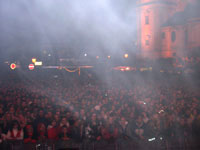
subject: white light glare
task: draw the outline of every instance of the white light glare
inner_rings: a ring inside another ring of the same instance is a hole
[[[157,113],[161,114],[160,113],[164,112],[164,110],[161,110]]]
[[[147,140],[149,141],[150,142],[156,139],[155,137]]]

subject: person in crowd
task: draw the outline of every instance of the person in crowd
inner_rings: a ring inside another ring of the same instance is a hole
[[[46,128],[44,123],[38,123],[37,128],[38,137],[36,138],[40,141],[42,141],[46,140],[47,136],[46,138]]]
[[[64,125],[65,126],[69,127],[70,125],[66,118],[64,117],[63,117],[60,123],[60,125],[61,129]]]
[[[12,119],[11,114],[7,112],[3,117],[2,119],[3,123],[2,125],[3,127],[3,133],[6,134],[7,134],[9,129],[12,128]]]
[[[2,132],[2,128],[0,126],[0,149],[4,150],[5,148],[6,150],[5,140],[6,142],[6,135]]]
[[[10,140],[23,140],[24,136],[24,133],[22,128],[21,130],[19,123],[15,120],[14,122],[13,120],[12,126],[8,132],[6,136],[7,139]]]
[[[50,124],[47,128],[48,139],[54,140],[58,140],[59,129],[57,125],[57,122],[54,120],[52,120],[51,125]]]
[[[79,124],[81,123],[80,120],[75,120],[73,125],[71,126],[70,130],[71,134],[71,138],[78,142],[81,142],[82,138],[82,134],[81,136],[82,132],[82,128],[81,130],[82,126]]]
[[[104,140],[113,142],[114,141],[118,138],[118,129],[115,124],[112,116],[110,116],[108,120],[108,122],[104,123],[106,124],[102,126],[101,130],[101,134]]]
[[[70,139],[68,135],[68,127],[64,125],[63,127],[62,125],[62,129],[61,132],[59,136],[60,139],[64,141],[69,141]]]
[[[87,82],[83,79],[72,77],[71,76],[64,81],[60,77],[53,81],[49,76],[35,80],[34,83],[22,83],[19,78],[14,81],[1,81],[0,94],[0,124],[3,133],[14,140],[20,138],[24,128],[27,134],[26,124],[32,124],[33,130],[33,137],[30,139],[45,140],[49,139],[56,140],[75,140],[81,138],[94,142],[103,140],[106,141],[115,141],[122,137],[126,139],[130,137],[134,141],[143,143],[152,137],[162,137],[164,141],[167,141],[169,147],[173,145],[171,139],[176,139],[180,144],[186,140],[181,137],[186,136],[193,140],[187,143],[191,145],[192,141],[198,143],[199,135],[198,129],[199,123],[198,117],[200,112],[199,89],[179,81],[179,76],[174,75],[166,81],[163,77],[158,77],[156,81],[145,80],[147,83],[135,81],[133,76],[131,78],[134,84],[128,84],[116,78],[111,79],[111,85],[108,86],[97,78],[90,78]],[[13,126],[12,122],[17,119],[19,125]],[[25,139],[32,135],[26,134]]]
[[[145,125],[143,121],[142,116],[138,116],[138,118],[136,120],[134,128],[134,132],[137,137],[139,141],[145,141],[145,133],[144,128],[145,130]]]
[[[40,108],[38,116],[36,117],[35,124],[42,123],[46,126],[49,124],[50,124],[48,120],[45,118],[44,111],[45,110],[41,109]]]
[[[6,135],[2,132],[2,128],[0,126],[0,146],[6,139]]]
[[[36,143],[36,141],[37,140],[33,139],[33,135],[34,133],[32,125],[27,125],[26,128],[26,132],[25,132],[26,134],[26,138],[24,138],[24,143]]]
[[[101,133],[100,128],[101,128],[99,124],[98,123],[97,118],[96,120],[96,115],[94,112],[91,117],[91,122],[88,122],[86,126],[85,127],[85,137],[91,141],[101,140],[99,139],[101,139]]]
[[[118,127],[119,137],[124,140],[132,140],[133,138],[133,133],[131,129],[131,127],[128,121],[125,121],[127,120],[123,117],[122,116],[119,122]]]

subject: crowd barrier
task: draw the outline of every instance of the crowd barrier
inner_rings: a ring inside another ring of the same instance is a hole
[[[119,140],[110,142],[108,141],[97,141],[99,142],[84,141],[80,143],[73,141],[57,141],[48,140],[40,142],[39,142],[32,144],[26,144],[22,141],[7,141],[1,144],[0,147],[1,150],[151,150],[149,149],[158,150],[189,150],[193,149],[195,150],[200,149],[200,145],[194,143],[188,144],[186,141],[184,144],[180,144],[179,145],[177,141],[170,142],[170,143],[166,141],[154,141],[148,142],[140,141],[142,142],[129,141]]]

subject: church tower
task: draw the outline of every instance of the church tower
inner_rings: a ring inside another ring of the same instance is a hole
[[[152,59],[161,57],[161,42],[162,36],[166,36],[162,34],[162,26],[168,19],[171,16],[175,13],[176,9],[176,0],[138,0],[137,11],[138,15],[137,13],[138,18],[137,19],[138,35],[137,44],[140,50],[143,57]]]

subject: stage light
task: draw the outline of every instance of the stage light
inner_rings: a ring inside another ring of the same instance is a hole
[[[130,67],[126,67],[126,71],[129,71],[130,69]]]
[[[84,56],[86,57],[87,55],[85,52]]]
[[[108,59],[112,58],[110,57],[112,56],[108,56]]]
[[[128,58],[128,54],[124,54],[124,58]]]

